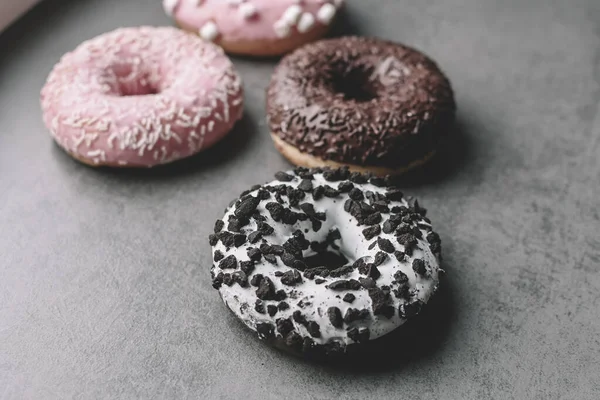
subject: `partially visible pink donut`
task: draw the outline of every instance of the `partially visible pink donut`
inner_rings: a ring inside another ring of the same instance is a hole
[[[323,36],[334,19],[344,0],[163,0],[164,9],[182,28],[199,34],[203,39],[217,43],[230,53],[260,56],[268,56],[284,54],[306,43],[317,39]]]
[[[243,113],[243,91],[240,78],[232,64],[219,47],[175,28],[140,27],[119,29],[87,41],[63,57],[51,72],[41,93],[41,103],[44,121],[56,142],[75,158],[87,164],[98,166],[150,167],[188,157],[209,147],[225,136]]]

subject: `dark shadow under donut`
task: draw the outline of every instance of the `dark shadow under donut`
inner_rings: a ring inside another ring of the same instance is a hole
[[[433,184],[449,179],[464,169],[474,156],[472,146],[472,138],[471,140],[472,129],[458,116],[456,121],[451,128],[451,132],[437,151],[434,157],[423,165],[393,178],[394,184],[400,187],[416,187],[424,185]]]

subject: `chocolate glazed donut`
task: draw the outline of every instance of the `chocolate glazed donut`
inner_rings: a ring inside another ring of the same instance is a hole
[[[449,81],[433,61],[418,51],[406,46],[378,39],[358,37],[343,37],[309,44],[287,56],[277,66],[267,91],[267,114],[272,137],[278,150],[294,164],[309,167],[329,166],[336,167],[345,165],[356,171],[368,171],[378,175],[399,174],[425,162],[433,156],[450,132],[456,109],[452,88]]]

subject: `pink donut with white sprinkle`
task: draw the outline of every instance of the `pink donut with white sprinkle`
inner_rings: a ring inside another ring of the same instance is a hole
[[[140,27],[119,29],[87,41],[63,57],[50,74],[41,92],[41,103],[44,121],[56,142],[72,156],[87,164],[97,166],[150,167],[167,163],[193,155],[213,145],[230,131],[243,112],[243,91],[240,77],[221,48],[175,28]]]
[[[178,25],[184,29],[197,33],[205,40],[217,43],[230,53],[259,56],[270,56],[284,54],[304,44],[324,36],[342,5],[344,0],[163,0],[163,5],[167,14],[173,17]]]

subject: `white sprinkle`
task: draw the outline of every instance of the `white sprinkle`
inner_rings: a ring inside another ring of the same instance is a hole
[[[273,27],[276,34],[279,38],[284,38],[290,36],[291,30],[290,26],[286,23],[286,21],[279,19],[281,20],[276,21]]]
[[[295,25],[302,14],[302,8],[298,5],[292,5],[287,8],[283,14],[280,20],[285,21],[288,25],[292,26]]]
[[[163,0],[163,6],[166,13],[170,16],[172,16],[174,12],[176,7],[178,6],[179,0]]]
[[[312,14],[308,13],[303,13],[298,23],[297,28],[300,33],[305,33],[307,32],[312,28],[315,23],[315,19]]]
[[[213,22],[207,22],[207,23],[203,25],[199,32],[200,37],[205,40],[209,41],[213,41],[218,37],[219,33],[217,25]]]
[[[332,20],[335,15],[336,11],[336,9],[334,5],[330,4],[325,4],[318,10],[317,17],[318,21],[324,24],[324,25],[328,25]]]
[[[254,17],[258,14],[258,10],[256,6],[250,3],[245,3],[240,5],[238,12],[241,14],[242,18],[246,20],[250,19]]]

